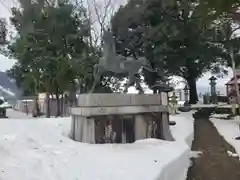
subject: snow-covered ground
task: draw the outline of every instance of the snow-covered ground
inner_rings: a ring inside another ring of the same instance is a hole
[[[215,115],[210,119],[218,131],[220,135],[222,135],[226,141],[234,147],[236,151],[240,158],[240,140],[236,140],[235,138],[240,136],[239,120],[236,119],[230,120],[219,119],[222,118],[227,117],[227,115]]]
[[[175,120],[177,124],[170,128],[176,141],[170,142],[161,140],[151,139],[138,141],[132,144],[121,144],[123,145],[111,144],[97,145],[75,142],[68,138],[68,133],[70,129],[70,118],[32,119],[28,116],[11,110],[8,113],[10,118],[6,119],[0,119],[0,180],[13,180],[17,179],[28,180],[184,180],[189,165],[190,147],[193,136],[193,121],[189,113],[171,116],[171,120]],[[18,120],[14,117],[21,116]]]

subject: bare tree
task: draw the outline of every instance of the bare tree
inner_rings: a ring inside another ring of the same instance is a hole
[[[95,0],[92,0],[93,5],[94,9],[94,14],[96,14],[96,19],[98,23],[100,30],[99,34],[101,35],[97,36],[102,38],[103,34],[103,30],[108,26],[109,26],[109,21],[111,17],[111,16],[114,12],[114,7],[112,3],[114,1],[110,0],[102,0],[105,2],[100,1],[100,3]],[[103,5],[99,4],[102,3],[103,3]]]
[[[89,43],[93,45],[100,44],[101,42],[102,37],[103,33],[103,30],[108,27],[110,23],[110,19],[113,14],[117,8],[116,0],[74,0],[74,4],[75,4],[77,9],[79,9],[83,7],[86,8],[87,11],[85,15],[88,20],[90,31]]]
[[[110,26],[110,21],[111,17],[117,8],[117,0],[74,0],[73,4],[75,5],[75,9],[76,13],[80,14],[83,13],[80,16],[83,21],[84,26],[88,27],[89,31],[89,33],[85,38],[92,50],[91,50],[90,54],[98,58],[99,54],[98,48],[102,48],[103,42],[102,43],[102,38],[104,30]],[[104,81],[103,84],[110,87],[114,92],[117,87],[119,86],[116,85],[117,80],[113,77],[105,77],[103,81]],[[79,82],[77,83],[85,83],[78,80]],[[110,86],[108,85],[111,84]]]

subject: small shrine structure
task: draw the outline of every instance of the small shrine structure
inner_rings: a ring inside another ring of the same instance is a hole
[[[237,97],[236,89],[235,84],[235,80],[233,76],[226,84],[226,89],[228,100],[230,104],[236,103]],[[239,66],[236,70],[236,76],[237,76],[239,91],[240,89],[240,68]]]

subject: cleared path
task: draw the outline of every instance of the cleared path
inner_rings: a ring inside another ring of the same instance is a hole
[[[193,159],[193,166],[189,168],[188,176],[188,180],[240,180],[240,162],[238,158],[229,156],[227,151],[235,152],[234,148],[225,141],[222,136],[220,136],[216,129],[211,122],[207,118],[203,118],[203,117],[200,113],[199,116],[195,121],[195,139],[193,143],[192,151],[202,151],[202,156],[196,159]]]

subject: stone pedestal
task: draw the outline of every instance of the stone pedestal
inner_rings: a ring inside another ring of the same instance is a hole
[[[174,140],[169,129],[169,116],[167,104],[167,96],[164,92],[160,95],[155,94],[151,95],[125,94],[116,94],[84,94],[79,96],[78,101],[78,107],[71,108],[72,121],[71,136],[74,140],[87,143],[128,143],[147,138],[160,138],[166,140]]]
[[[135,124],[134,128],[135,134],[134,132],[135,136],[135,140],[145,139],[148,138],[147,135],[148,128],[147,119],[145,119],[143,115],[136,115],[135,118]]]

